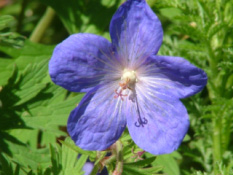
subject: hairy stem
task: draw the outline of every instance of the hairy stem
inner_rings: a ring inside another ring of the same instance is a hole
[[[47,8],[45,13],[41,19],[32,33],[29,39],[31,40],[29,41],[35,42],[39,42],[44,34],[46,30],[49,26],[53,19],[55,15],[55,11],[51,8],[49,7]]]
[[[123,171],[123,151],[122,153],[123,149],[122,144],[119,140],[116,142],[116,150],[117,160],[115,169],[113,173],[113,175],[121,175]]]
[[[23,0],[21,7],[21,9],[18,20],[17,29],[16,29],[19,34],[21,31],[23,21],[24,17],[24,15],[28,2],[28,0]]]
[[[98,172],[100,167],[97,165],[96,164],[92,170],[91,174],[89,175],[96,175]]]
[[[218,172],[218,164],[216,163],[221,162],[222,158],[221,141],[221,126],[222,120],[221,122],[221,117],[213,119],[214,132],[213,133],[213,149],[214,169],[215,174],[219,173]]]

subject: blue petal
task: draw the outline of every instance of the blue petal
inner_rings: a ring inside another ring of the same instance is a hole
[[[122,5],[121,5],[117,11],[112,18],[110,25],[110,33],[113,45],[115,46],[120,57],[129,63],[130,61],[129,66],[134,66],[134,64],[140,64],[144,59],[152,54],[156,54],[161,46],[163,37],[163,32],[161,24],[158,18],[151,9],[148,5],[145,0],[129,0]]]
[[[107,84],[96,87],[86,94],[78,106],[78,107],[73,110],[70,115],[67,126],[69,134],[76,144],[83,149],[88,150],[105,150],[115,142],[120,137],[126,126],[126,120],[125,115],[123,111],[125,111],[123,103],[120,98],[116,99],[114,97],[114,90],[117,86],[117,83],[110,83],[112,84]]]
[[[84,174],[82,175],[90,175],[94,167],[94,163],[90,162],[86,162],[82,168],[82,169],[84,172]]]
[[[164,93],[168,93],[171,97],[178,98],[185,98],[193,95],[201,91],[205,86],[207,82],[207,77],[206,73],[202,70],[193,65],[188,61],[180,57],[162,56],[157,56],[155,55],[148,58],[147,63],[142,65],[138,70],[141,74],[139,75],[143,78],[139,79],[148,85],[149,83],[154,92],[155,91],[163,92]]]
[[[114,69],[114,66],[111,67],[111,63],[114,61],[110,59],[110,49],[111,45],[109,41],[102,37],[91,34],[74,34],[69,37],[61,43],[55,48],[51,59],[49,63],[49,73],[53,82],[71,91],[78,92],[85,92],[89,89],[98,84],[109,69]]]
[[[127,119],[127,125],[130,134],[135,143],[141,148],[146,151],[156,155],[170,153],[177,149],[182,141],[184,137],[187,132],[189,126],[189,122],[188,115],[186,109],[180,101],[174,98],[168,94],[163,94],[159,92],[153,92],[155,91],[149,87],[151,86],[143,85],[139,85],[136,89],[137,95],[135,102],[129,101],[128,102],[129,117]]]

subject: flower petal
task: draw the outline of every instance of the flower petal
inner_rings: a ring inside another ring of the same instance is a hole
[[[49,63],[49,73],[53,82],[71,91],[78,92],[86,92],[86,91],[99,83],[108,70],[111,70],[115,68],[115,66],[111,66],[111,63],[115,60],[110,60],[110,49],[111,45],[109,41],[102,37],[96,35],[90,34],[74,34],[69,37],[61,43],[55,48],[51,59]]]
[[[90,162],[86,162],[82,168],[83,172],[84,170],[84,175],[90,175],[94,167],[94,163]]]
[[[72,111],[69,118],[67,128],[70,135],[77,145],[83,149],[88,150],[105,150],[115,142],[120,137],[126,126],[126,119],[124,113],[125,109],[122,101],[120,98],[116,99],[114,97],[114,89],[117,85],[117,83],[110,83],[112,84],[107,84],[96,87],[86,94],[80,103],[77,108]]]
[[[138,70],[141,76],[140,80],[147,84],[150,84],[151,88],[153,88],[153,91],[157,91],[167,93],[175,98],[185,98],[193,95],[199,92],[203,89],[207,82],[207,77],[206,73],[202,70],[193,65],[188,61],[180,57],[160,56],[155,55],[150,57],[146,65],[142,65]]]
[[[175,99],[168,95],[156,92],[148,86],[142,86],[136,88],[137,93],[137,97],[135,102],[128,101],[127,105],[130,112],[130,117],[127,118],[127,126],[129,130],[131,136],[134,141],[138,146],[146,151],[156,155],[170,153],[178,148],[184,137],[187,132],[189,126],[189,122],[188,115],[186,109],[181,102],[177,99]]]
[[[130,66],[135,66],[131,64],[136,64],[152,54],[156,54],[161,46],[163,37],[163,32],[161,24],[158,18],[151,9],[148,5],[145,0],[129,0],[122,5],[121,5],[117,11],[112,18],[110,25],[110,33],[113,45],[117,48],[117,52],[121,58],[131,61]]]

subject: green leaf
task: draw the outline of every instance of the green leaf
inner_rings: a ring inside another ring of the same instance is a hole
[[[153,165],[158,165],[163,166],[163,172],[167,174],[168,175],[180,175],[180,172],[178,164],[174,157],[175,152],[171,154],[166,154],[157,156],[157,158],[155,162],[154,161]]]
[[[19,99],[14,105],[14,106],[18,106],[21,105],[26,102],[35,97],[40,91],[46,87],[46,84],[40,82],[43,80],[47,72],[48,67],[47,64],[47,60],[44,61],[43,60],[40,64],[34,65],[29,65],[26,69],[26,70],[23,75],[22,73],[22,78],[19,80],[18,85],[21,88],[15,92],[15,95],[17,95]]]
[[[134,174],[141,175],[146,175],[150,174],[153,175],[157,175],[162,169],[162,167],[160,166],[155,166],[147,168],[140,168],[136,166],[130,166],[124,165],[123,170],[123,171],[122,175],[136,175]]]
[[[156,157],[149,157],[151,158],[146,158],[146,159],[135,162],[128,163],[124,163],[123,170],[123,175],[130,175],[137,174],[141,175],[152,174],[156,174],[162,170],[162,166],[158,165],[151,166],[154,161],[155,161]]]
[[[13,156],[11,159],[10,157],[10,161],[18,164],[24,169],[29,171],[31,169],[36,171],[39,165],[43,168],[45,168],[49,166],[50,162],[49,153],[48,155],[49,151],[47,148],[43,149],[33,149],[28,146],[24,145],[21,145],[9,142],[10,141],[6,141],[7,145]]]
[[[4,16],[0,16],[0,30],[1,30],[9,26],[9,23],[13,22],[15,20],[13,16],[7,15],[2,15]]]
[[[78,173],[83,172],[82,169],[86,162],[87,162],[88,156],[89,155],[81,155],[78,159],[78,160],[74,169],[75,169],[74,172],[80,172]]]
[[[31,148],[36,149],[38,145],[37,143],[38,137],[37,139],[38,135],[38,131],[36,130],[31,129],[27,129],[21,128],[23,129],[16,128],[18,129],[12,129],[7,132],[12,136],[13,136],[19,140],[23,143],[27,143]]]
[[[57,175],[60,174],[62,168],[61,163],[61,149],[59,145],[56,145],[54,146],[50,144],[50,148],[51,160],[52,165],[51,169],[52,173]]]
[[[6,59],[0,58],[0,86],[3,85],[5,85],[10,77],[12,73],[13,67],[14,69],[13,64],[13,60],[9,59]]]
[[[68,174],[72,175],[73,173],[73,169],[75,165],[76,161],[77,163],[78,153],[76,152],[72,149],[71,150],[69,146],[68,148],[67,146],[63,144],[62,149],[62,170],[63,174]]]
[[[75,150],[67,144],[63,144],[69,142],[71,142],[70,141],[66,139],[66,142],[62,142],[62,170],[64,175],[69,174],[71,175],[82,174],[82,168],[85,163],[86,163],[88,156],[89,155],[81,155],[81,156],[78,160],[78,154],[76,150]]]
[[[8,159],[3,155],[5,154],[0,154],[0,163],[1,167],[0,167],[2,171],[4,174],[2,175],[9,175],[13,174],[13,169],[12,164],[8,161],[10,160],[6,160]]]
[[[12,24],[15,23],[16,23],[16,21],[13,16],[7,15],[2,15],[4,16],[0,16],[0,46],[8,46],[16,48],[18,48],[22,47],[24,42],[25,38],[19,34],[15,33],[16,32],[11,32]]]
[[[130,166],[142,166],[143,167],[149,165],[153,162],[155,161],[156,157],[149,157],[151,158],[146,158],[146,159],[135,162],[130,163],[126,163],[123,165]]]
[[[20,70],[24,70],[29,64],[38,63],[44,60],[48,60],[51,57],[54,47],[53,45],[44,45],[36,43],[33,43],[28,40],[26,40],[22,48],[17,48],[6,46],[2,46],[0,47],[0,51],[8,55],[12,58],[14,59],[14,64],[16,64],[19,69]]]
[[[104,32],[108,32],[108,28],[111,18],[116,10],[120,4],[121,0],[117,0],[111,1],[113,0],[91,1],[83,1],[67,0],[66,3],[66,8],[64,8],[64,1],[62,0],[52,1],[54,0],[42,0],[40,1],[52,7],[56,12],[60,18],[66,28],[70,34],[74,33],[83,32],[99,34],[103,34]],[[100,13],[100,12],[104,12],[105,13]]]
[[[83,96],[83,94],[80,94],[76,96],[68,98],[69,99],[63,100],[55,100],[59,97],[64,97],[64,94],[65,90],[55,85],[51,85],[40,95],[37,97],[42,97],[43,94],[44,96],[48,98],[42,101],[36,100],[35,103],[32,103],[28,106],[30,110],[29,111],[25,111],[23,116],[22,117],[23,120],[26,125],[35,128],[42,130],[42,131],[48,133],[46,134],[42,134],[42,144],[46,144],[51,142],[50,141],[55,139],[56,136],[62,135],[66,135],[65,133],[59,130],[58,131],[58,126],[66,126],[67,120],[70,113],[76,106]],[[45,92],[49,92],[47,96]],[[53,90],[53,92],[49,91]]]
[[[69,136],[65,141],[59,141],[64,145],[65,145],[76,152],[82,154],[86,155],[90,157],[90,159],[92,159],[96,157],[96,152],[94,151],[87,151],[83,150],[74,144],[74,143]]]

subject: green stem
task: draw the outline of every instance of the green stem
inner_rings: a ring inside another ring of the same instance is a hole
[[[116,150],[117,160],[115,169],[113,173],[115,175],[121,175],[123,171],[123,151],[122,153],[123,149],[122,144],[119,140],[116,142]]]
[[[91,174],[89,175],[96,175],[98,172],[100,167],[98,166],[100,165],[95,165],[93,169],[92,170]]]
[[[216,116],[213,120],[214,129],[213,136],[213,155],[214,163],[213,161],[214,171],[216,175],[218,172],[218,164],[216,163],[221,162],[222,158],[221,141],[221,126],[222,120],[221,122],[221,117],[217,118]]]
[[[207,85],[209,92],[209,96],[211,101],[215,99],[216,97],[216,91],[217,85],[214,83],[210,83],[213,82],[217,82],[215,81],[217,78],[218,72],[217,68],[217,64],[215,56],[212,49],[211,44],[209,40],[206,40],[207,44],[207,51],[209,56],[208,59],[209,65],[211,72],[212,77],[210,78],[212,78],[211,82],[207,83],[210,85]]]
[[[108,159],[103,160],[102,162],[104,165],[108,165],[113,162],[116,161],[116,156],[115,155],[111,155]]]
[[[29,41],[35,42],[39,42],[44,34],[46,30],[49,26],[53,19],[55,15],[55,11],[51,8],[49,7],[47,8],[45,13],[41,19],[32,33],[29,39],[31,40]]]
[[[28,2],[28,0],[23,0],[21,7],[21,9],[18,20],[17,29],[16,29],[19,34],[21,31],[22,26],[24,17],[24,15]]]

